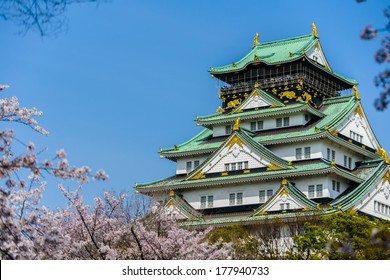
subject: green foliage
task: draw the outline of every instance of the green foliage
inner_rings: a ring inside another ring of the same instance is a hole
[[[294,245],[287,253],[289,259],[302,260],[317,259],[321,259],[326,253],[325,247],[327,243],[327,239],[325,234],[323,230],[319,227],[311,224],[307,222],[304,225],[304,235],[300,236],[293,236]]]
[[[221,240],[223,244],[224,243],[231,243],[233,248],[233,252],[232,259],[255,259],[257,255],[258,241],[252,236],[241,226],[234,225],[232,226],[228,226],[223,228],[219,228],[214,230],[210,232],[208,236],[208,240],[211,245]]]
[[[390,235],[389,222],[376,220],[370,221],[367,217],[361,216],[351,212],[341,212],[331,215],[322,217],[320,221],[320,225],[316,226],[309,223],[305,223],[303,236],[293,236],[294,245],[287,253],[289,259],[330,259],[334,260],[347,259],[364,259],[368,260],[381,259],[390,259]]]

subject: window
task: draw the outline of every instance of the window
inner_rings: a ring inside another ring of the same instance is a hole
[[[237,170],[242,170],[243,168],[243,163],[242,162],[238,162],[237,165]]]
[[[308,196],[309,198],[313,198],[315,194],[314,189],[315,191],[315,186],[313,185],[309,185],[308,188]]]
[[[241,205],[243,202],[243,193],[237,193],[237,205]]]
[[[309,159],[311,156],[311,147],[305,147],[304,150],[305,155],[304,153],[304,155],[305,159]]]
[[[244,169],[248,169],[249,167],[248,161],[245,161],[244,164]]]
[[[332,190],[338,192],[340,192],[340,187],[341,183],[337,181],[333,180],[332,181]]]
[[[231,163],[231,171],[235,171],[236,169],[236,163]]]
[[[276,121],[276,127],[282,127],[282,118],[277,118]]]
[[[283,120],[283,126],[289,126],[289,117],[284,117]]]
[[[225,134],[230,135],[232,131],[232,130],[231,126],[225,126]]]
[[[207,207],[213,207],[213,201],[214,199],[212,195],[210,196],[208,196],[207,199]]]
[[[266,191],[264,190],[260,190],[259,193],[259,202],[265,202],[266,200],[266,195],[265,197]]]
[[[320,185],[316,185],[316,196],[318,197],[322,197],[323,195],[323,186],[321,183]]]
[[[229,171],[230,169],[229,168],[229,164],[225,164],[225,171]]]
[[[272,197],[273,193],[273,190],[271,189],[269,190],[267,190],[267,197],[268,199]]]
[[[230,195],[229,193],[229,204],[230,206],[235,205],[235,193],[231,193]]]
[[[331,149],[327,148],[327,160],[330,161],[330,150]]]
[[[262,130],[263,128],[263,121],[258,121],[257,124],[257,128],[258,130]]]
[[[280,206],[280,210],[289,210],[290,208],[290,203],[281,203]]]
[[[358,142],[362,142],[363,136],[359,134],[352,131],[350,131],[350,138]]]
[[[256,122],[251,122],[250,125],[250,130],[255,131],[256,129]]]
[[[352,169],[352,159],[350,156],[348,159],[348,168],[351,169]]]
[[[190,172],[192,169],[192,162],[190,161],[188,162],[186,162],[186,172]]]
[[[201,208],[206,208],[206,196],[201,196]]]
[[[390,206],[379,202],[378,201],[374,201],[374,211],[377,212],[378,212],[384,215],[389,216],[390,216]]]
[[[198,167],[200,162],[198,161],[200,160],[196,160],[195,162],[194,160],[194,169]]]
[[[336,155],[335,150],[332,150],[332,161],[336,161],[335,160]]]
[[[309,121],[309,115],[307,114],[305,114],[305,121]]]
[[[344,155],[344,167],[347,167],[347,157],[348,156]]]
[[[296,157],[297,161],[298,159],[302,159],[302,148],[296,148]]]

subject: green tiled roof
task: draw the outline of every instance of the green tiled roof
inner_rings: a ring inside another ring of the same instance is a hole
[[[213,124],[220,124],[227,123],[235,121],[239,116],[241,120],[245,120],[259,118],[263,118],[271,116],[285,115],[298,112],[305,111],[309,112],[314,115],[320,117],[324,117],[325,114],[309,105],[303,102],[281,107],[273,107],[263,108],[259,110],[253,110],[235,113],[223,114],[216,114],[208,116],[202,117],[204,116],[197,117],[197,124],[206,126]]]
[[[270,179],[278,179],[283,177],[296,176],[301,176],[309,174],[318,174],[331,172],[332,166],[328,162],[320,161],[303,165],[295,166],[291,169],[274,170],[257,172],[251,173],[217,177],[185,181],[182,176],[178,177],[174,176],[151,183],[137,184],[136,189],[142,192],[144,191],[154,191],[161,190],[164,186],[164,189],[178,189],[192,187],[203,186],[206,182],[208,186],[215,184],[219,185],[222,184],[230,184],[236,181],[256,181]]]
[[[303,56],[302,52],[305,52],[309,50],[315,45],[318,40],[315,36],[310,34],[311,35],[307,35],[281,40],[271,42],[267,42],[261,43],[257,45],[245,56],[240,60],[233,64],[227,65],[220,67],[215,67],[210,69],[210,73],[215,74],[238,71],[243,69],[249,64],[255,62],[255,54],[258,58],[258,60],[267,64],[279,64],[285,62],[292,61]],[[290,52],[294,54],[294,56],[290,56]]]
[[[215,75],[232,72],[236,72],[241,70],[251,63],[255,63],[262,62],[268,65],[274,65],[297,60],[303,57],[307,58],[306,53],[314,47],[320,41],[313,34],[307,35],[269,42],[264,42],[257,45],[246,55],[240,60],[231,64],[219,67],[213,67],[208,71],[212,74]],[[342,76],[333,72],[318,64],[311,61],[311,59],[308,59],[309,62],[328,73],[350,84],[357,84],[356,81]]]
[[[326,132],[324,127],[328,126],[329,131],[347,118],[349,114],[354,111],[360,102],[353,96],[347,97],[338,97],[326,99],[319,110],[314,109],[324,116],[315,125],[304,127],[288,132],[284,129],[274,130],[272,134],[264,132],[257,135],[254,140],[264,145],[276,143],[281,143],[290,142],[294,140],[307,139],[315,137],[321,138]],[[175,149],[162,149],[161,154],[166,157],[170,158],[174,158],[182,155],[211,153],[223,143],[226,137],[221,137],[212,139],[212,130],[206,128],[200,133],[188,141],[180,145]],[[234,121],[238,116],[243,120],[250,117],[252,118],[268,116],[279,114],[284,114],[284,112],[294,110],[302,110],[308,104],[295,104],[283,107],[278,107],[261,110],[238,113],[231,115],[215,115],[210,117],[202,118],[204,124],[206,119],[213,122],[225,120]],[[314,128],[319,128],[319,131]]]

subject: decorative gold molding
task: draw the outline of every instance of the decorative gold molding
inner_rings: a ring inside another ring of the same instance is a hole
[[[318,31],[316,26],[314,22],[311,24],[312,30],[311,34],[313,34],[316,38],[320,37],[318,35]]]
[[[360,96],[357,88],[355,84],[352,88],[353,90],[353,94],[357,100],[360,100]]]
[[[382,185],[383,185],[387,182],[390,183],[390,170],[388,170],[384,176],[382,181]]]
[[[228,176],[228,172],[223,172],[222,171],[221,176]]]
[[[288,182],[284,177],[282,180],[282,186],[284,186],[288,184]]]
[[[245,174],[249,174],[251,172],[249,171],[251,170],[247,169],[242,172]]]
[[[236,134],[227,144],[227,148],[230,150],[234,144],[236,144],[240,146],[242,149],[244,145],[244,143]]]
[[[279,166],[272,163],[269,164],[265,166],[267,166],[267,171],[275,171],[283,169],[284,168],[282,168]]]
[[[252,48],[259,44],[259,38],[260,36],[257,32],[254,38],[253,43],[253,44]]]
[[[383,147],[381,148],[380,149],[376,151],[376,155],[377,153],[381,158],[385,159],[386,163],[386,164],[390,164],[390,160],[388,156],[386,151],[385,151]]]
[[[172,189],[170,192],[170,197],[174,197],[175,195],[175,193]]]
[[[205,174],[201,171],[198,171],[197,173],[193,175],[190,179],[192,180],[193,179],[201,179],[205,178]]]
[[[356,108],[354,112],[355,116],[356,114],[360,115],[361,118],[365,117],[364,116],[363,111],[360,104],[359,104],[357,108]]]
[[[233,126],[233,131],[238,131],[240,128],[240,124],[241,120],[240,122],[240,117],[238,117],[235,122]]]

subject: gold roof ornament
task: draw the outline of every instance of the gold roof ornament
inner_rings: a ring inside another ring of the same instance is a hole
[[[170,192],[170,197],[174,197],[175,195],[174,191],[172,189]]]
[[[216,111],[216,113],[221,113],[222,112],[222,108],[219,106]]]
[[[174,145],[174,149],[175,151],[179,150],[179,147],[176,145]]]
[[[311,34],[313,34],[317,39],[319,37],[318,34],[317,28],[314,22],[311,24],[312,30]]]
[[[386,151],[385,151],[383,147],[381,148],[376,152],[381,158],[385,159],[386,163],[386,164],[390,164],[390,160],[388,156]]]
[[[256,33],[255,38],[254,36],[253,44],[252,48],[253,48],[257,45],[259,44],[259,37],[260,37],[259,33]]]
[[[360,100],[360,96],[357,88],[355,85],[351,88],[353,89],[353,94],[357,100]]]
[[[284,177],[282,180],[282,185],[284,186],[288,184],[288,182]]]
[[[240,128],[240,117],[238,117],[235,122],[233,126],[233,131],[238,131]]]

